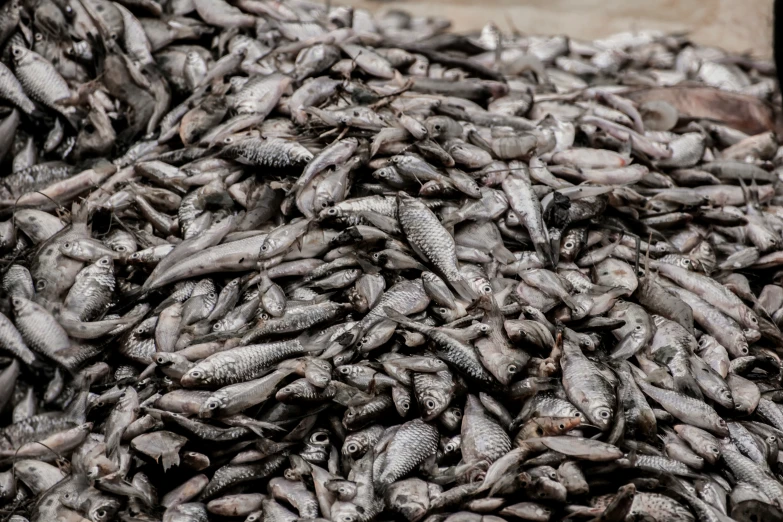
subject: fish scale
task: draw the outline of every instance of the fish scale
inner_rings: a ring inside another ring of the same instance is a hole
[[[257,464],[235,465],[230,464],[217,469],[212,478],[201,494],[201,499],[208,499],[229,488],[245,482],[263,479],[281,468],[287,459],[285,455],[274,455]]]
[[[153,516],[171,522],[234,518],[252,522],[430,520],[493,522],[502,518],[739,522],[783,519],[783,481],[776,475],[783,408],[781,387],[783,214],[777,183],[782,148],[775,126],[779,97],[774,66],[645,27],[591,41],[565,35],[508,37],[494,24],[456,35],[447,18],[352,6],[246,0],[4,1],[0,11],[0,165],[6,168],[0,186],[0,411],[13,413],[0,431],[0,509],[34,521],[62,519],[129,520]]]
[[[280,168],[304,164],[311,160],[313,156],[307,149],[295,142],[277,138],[256,139],[250,138],[224,148],[221,153],[225,157],[238,160],[251,165]]]
[[[295,340],[245,346],[211,355],[188,370],[182,381],[187,386],[202,385],[219,386],[244,382],[261,376],[281,361],[306,354],[309,350],[299,340]]]
[[[461,441],[461,446],[463,457],[467,462],[490,464],[507,453],[511,450],[511,441],[505,430],[491,417],[487,414],[479,399],[473,395],[469,395],[462,420]]]
[[[384,467],[377,478],[377,482],[382,485],[387,485],[399,480],[436,451],[438,446],[439,437],[437,429],[418,418],[401,426],[387,447]]]
[[[74,284],[65,299],[64,304],[69,311],[75,314],[78,319],[82,321],[94,320],[106,312],[111,303],[111,299],[115,288],[115,281],[111,257],[106,256],[98,259],[95,263],[84,268],[76,277]]]
[[[460,294],[464,298],[470,301],[475,297],[475,293],[466,282],[459,270],[457,264],[455,240],[442,225],[433,212],[422,202],[402,193],[398,198],[398,219],[406,237],[414,250],[424,259],[430,262],[444,275],[446,279]]]

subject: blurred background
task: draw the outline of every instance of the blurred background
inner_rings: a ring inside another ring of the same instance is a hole
[[[341,2],[375,11],[399,8],[421,16],[434,15],[450,18],[456,31],[476,31],[492,20],[502,31],[509,31],[513,27],[523,33],[552,34],[563,34],[576,38],[593,39],[624,31],[643,29],[656,29],[672,32],[688,32],[697,43],[719,46],[734,52],[748,52],[759,58],[771,58],[771,34],[772,0],[416,0],[341,0]]]

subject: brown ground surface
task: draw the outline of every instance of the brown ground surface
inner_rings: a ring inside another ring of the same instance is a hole
[[[759,57],[769,57],[771,53],[771,22],[772,0],[441,0],[419,1],[337,0],[333,3],[346,3],[375,11],[393,8],[404,9],[418,15],[438,15],[450,18],[456,31],[469,31],[479,29],[489,21],[493,21],[503,30],[509,30],[511,24],[522,32],[546,34],[565,34],[569,36],[588,39],[601,37],[617,32],[638,29],[658,29],[670,31],[687,31],[696,42],[719,46],[735,52],[750,52]]]

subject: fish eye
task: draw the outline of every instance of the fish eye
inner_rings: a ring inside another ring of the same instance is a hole
[[[163,356],[159,356],[156,358],[156,362],[159,364],[163,364],[165,361],[164,357]]]
[[[96,516],[99,518],[104,518],[106,515],[106,511],[103,509],[101,509],[96,512]]]
[[[559,429],[563,430],[565,429],[565,425],[561,423],[561,424],[558,425]]]
[[[210,292],[208,295],[209,298],[211,299],[215,299],[217,296],[218,295],[214,292]]]
[[[123,252],[127,251],[127,247],[126,247],[122,245],[119,245],[115,247],[115,251],[119,252]]]
[[[637,325],[635,328],[636,331],[641,331],[642,329],[642,325]]]
[[[567,241],[569,242],[566,242],[564,246],[565,246],[566,249],[570,249],[574,247],[574,243],[571,241]]]
[[[42,290],[46,288],[47,284],[48,283],[44,280],[40,280],[36,282],[36,289],[38,290]]]
[[[214,329],[212,330],[218,331],[222,329],[222,327],[221,323],[215,323],[212,328]]]
[[[490,285],[486,285],[482,288],[482,292],[485,294],[488,294],[492,292],[492,288]]]
[[[576,412],[574,415],[574,417],[581,417],[581,413],[580,412]]]
[[[44,38],[43,37],[41,33],[36,33],[34,36],[34,37],[36,41],[40,41]]]
[[[208,408],[213,410],[217,408],[218,406],[217,402],[211,402],[208,404]]]
[[[331,216],[335,216],[338,214],[338,210],[336,208],[332,207],[327,212],[327,214]]]
[[[438,309],[438,312],[442,314],[445,314],[449,311],[444,307],[442,307]]]
[[[440,131],[442,127],[441,126],[440,124],[435,124],[433,127],[435,130]]]
[[[355,416],[355,412],[350,410],[346,413],[347,417],[353,417]]]
[[[690,264],[690,260],[686,259],[685,259],[682,261],[685,266],[686,264],[686,266]]]
[[[327,434],[323,432],[319,432],[314,434],[311,438],[311,441],[317,443],[323,443],[328,442],[329,438]]]
[[[233,143],[234,139],[233,137],[225,137],[223,141],[224,144],[229,144]]]
[[[357,445],[352,443],[351,443],[346,448],[348,452],[353,453],[357,452],[359,449]]]
[[[516,365],[512,364],[507,367],[507,372],[511,374],[513,374],[517,373],[518,369]]]
[[[109,266],[110,262],[108,258],[104,258],[104,259],[99,260],[99,264],[102,266]]]
[[[425,402],[426,409],[434,409],[436,406],[435,400],[429,399]]]
[[[131,254],[130,258],[133,259],[138,259],[140,258],[140,254],[138,252],[134,252],[136,253]]]
[[[66,242],[63,244],[63,248],[68,249],[70,249],[72,247],[72,243],[70,242]]]
[[[201,371],[197,370],[193,370],[190,372],[190,376],[194,378],[200,378],[202,375]]]
[[[269,249],[269,245],[266,243],[264,243],[261,248],[262,251],[267,251]]]
[[[123,392],[120,396],[120,397],[118,398],[123,399],[126,397],[126,392]]]

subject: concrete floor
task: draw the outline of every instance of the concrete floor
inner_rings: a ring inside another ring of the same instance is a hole
[[[688,32],[693,40],[700,43],[722,47],[734,52],[749,52],[758,57],[766,58],[771,56],[771,28],[772,0],[430,0],[426,1],[396,0],[392,2],[373,0],[336,0],[375,11],[394,8],[407,10],[417,15],[439,15],[451,19],[455,31],[474,31],[492,21],[505,31],[513,27],[524,33],[553,34],[565,34],[572,37],[587,39],[600,38],[616,32],[643,29],[656,29],[678,32]]]

